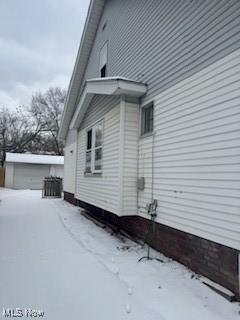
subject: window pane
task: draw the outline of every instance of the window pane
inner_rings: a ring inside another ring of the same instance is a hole
[[[88,131],[87,134],[87,150],[90,150],[92,146],[92,129]]]
[[[141,130],[141,134],[143,135],[147,133],[149,133],[153,131],[153,104],[150,105],[142,108],[142,117]]]
[[[103,146],[102,145],[102,135],[103,131],[102,128],[102,124],[98,124],[95,128],[95,147]]]
[[[91,151],[87,151],[86,154],[86,166],[85,171],[89,173],[90,171],[91,173]]]
[[[145,114],[144,109],[141,109],[141,134],[143,135],[145,132]]]
[[[144,129],[144,133],[148,133],[149,131],[149,111],[147,107],[144,111],[145,115],[145,120]]]
[[[102,168],[102,148],[99,148],[95,150],[95,170],[101,170]]]
[[[102,48],[100,52],[100,61],[99,61],[100,63],[99,67],[100,71],[106,64],[107,66],[108,54],[108,42],[106,42],[104,46]]]
[[[152,108],[151,107],[147,107],[145,111],[145,132],[150,132],[150,126],[151,116],[151,112]]]
[[[101,67],[100,74],[101,78],[105,78],[106,76],[106,65],[104,65],[102,69]]]
[[[152,132],[153,130],[153,104],[149,109],[149,132]]]

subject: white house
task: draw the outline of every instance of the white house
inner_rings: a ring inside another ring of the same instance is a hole
[[[10,153],[6,153],[6,157],[5,168],[6,171],[5,176],[5,187],[9,188],[18,189],[42,189],[43,179],[48,176],[54,176],[63,177],[63,173],[64,157],[62,156],[42,155],[30,154]]]
[[[64,190],[66,200],[88,208],[96,215],[118,225],[137,237],[145,239],[151,217],[155,220],[155,232],[149,241],[152,246],[196,271],[223,285],[239,296],[240,207],[240,4],[239,0],[206,1],[124,0],[92,0],[90,6],[67,96],[60,129],[59,138],[65,141]]]

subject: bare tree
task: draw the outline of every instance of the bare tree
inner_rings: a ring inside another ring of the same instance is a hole
[[[57,139],[60,123],[60,119],[63,109],[64,102],[66,95],[66,91],[58,87],[49,89],[44,93],[38,92],[33,95],[31,105],[29,108],[20,107],[13,112],[6,108],[0,108],[0,165],[3,166],[5,161],[6,152],[17,152],[21,153],[26,152],[63,155],[63,145]]]
[[[31,107],[28,109],[36,123],[40,123],[41,125],[42,148],[45,149],[43,144],[47,142],[47,145],[51,146],[51,151],[56,154],[61,155],[63,154],[63,147],[62,143],[58,141],[57,136],[59,131],[60,121],[66,96],[66,91],[58,87],[53,88],[49,88],[45,93],[39,92],[34,94],[32,98]]]
[[[6,152],[24,152],[28,151],[29,143],[34,140],[42,129],[41,123],[37,121],[33,121],[30,114],[23,108],[19,108],[15,111],[11,111],[6,108],[1,108],[0,111],[0,163],[3,167],[5,160]]]

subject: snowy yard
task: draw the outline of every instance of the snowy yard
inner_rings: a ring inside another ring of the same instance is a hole
[[[181,265],[153,251],[152,255],[162,259],[163,263],[154,260],[138,262],[139,258],[146,255],[146,249],[128,239],[114,235],[107,229],[100,228],[80,214],[80,209],[72,206],[61,200],[41,199],[40,191],[17,191],[0,189],[0,317],[6,319],[2,313],[3,308],[16,308],[38,310],[44,311],[44,319],[57,320],[65,319],[94,320],[121,320],[125,319],[148,320],[229,320],[240,319],[238,303],[230,303],[201,283],[191,272]],[[30,314],[24,314],[23,318],[30,318]]]

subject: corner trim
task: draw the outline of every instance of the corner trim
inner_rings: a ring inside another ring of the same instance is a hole
[[[124,139],[125,135],[124,131],[125,127],[125,112],[126,104],[125,97],[123,96],[121,96],[120,101],[120,141],[119,146],[120,144],[119,151],[119,215],[122,215],[123,207],[123,179],[124,161]]]
[[[238,279],[239,281],[238,280],[239,292],[239,298],[240,296],[240,251],[238,254]]]

